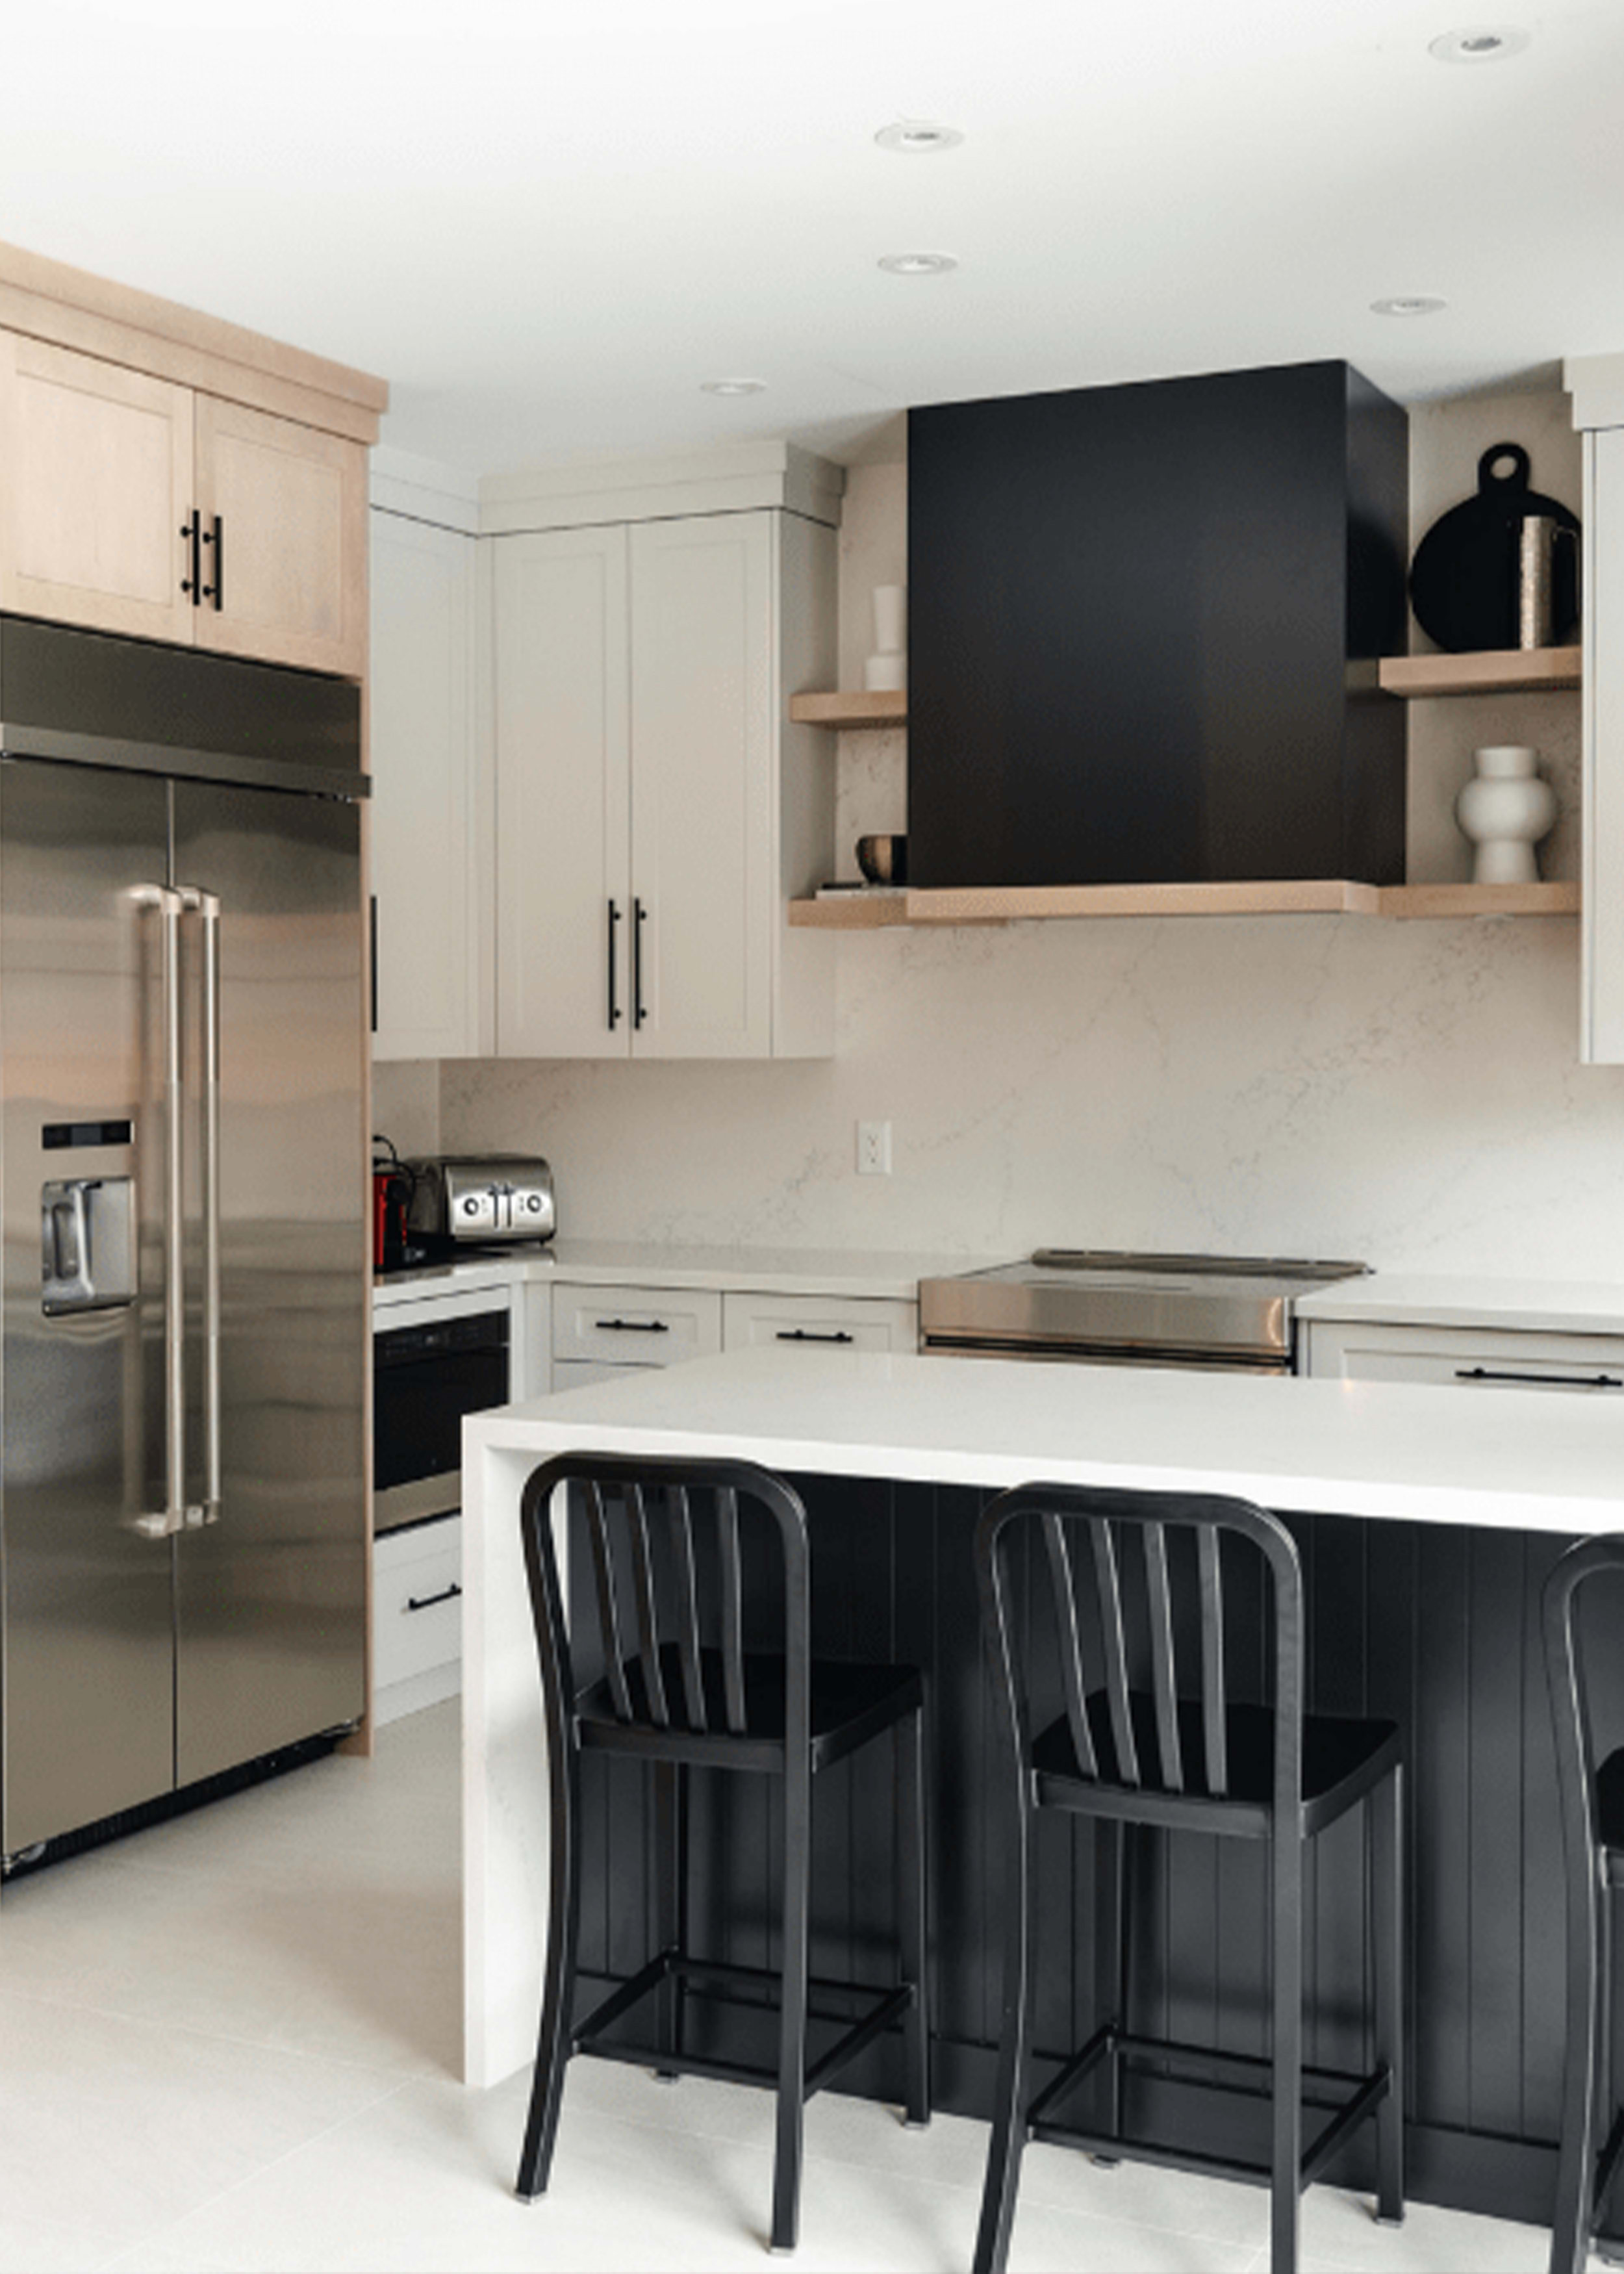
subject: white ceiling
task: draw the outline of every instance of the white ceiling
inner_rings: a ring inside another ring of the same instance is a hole
[[[1457,0],[0,0],[0,237],[377,372],[395,387],[385,440],[480,472],[574,452],[664,449],[784,433],[848,458],[873,449],[906,403],[1343,355],[1408,399],[1490,383],[1572,353],[1624,350],[1624,0],[1475,13]],[[1439,33],[1482,22],[1530,32],[1525,52],[1494,64],[1443,65],[1427,53]],[[897,117],[942,119],[965,134],[959,150],[907,158],[876,147],[875,132]],[[924,247],[959,257],[951,276],[898,280],[876,269],[882,253]],[[1410,293],[1446,297],[1446,313],[1383,320],[1368,303]],[[767,380],[766,394],[729,402],[700,393],[702,380],[741,373]]]

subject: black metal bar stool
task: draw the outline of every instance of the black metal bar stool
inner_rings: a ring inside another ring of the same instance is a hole
[[[804,2103],[885,2029],[900,2022],[905,2042],[907,2123],[927,2124],[930,2107],[927,1989],[922,1675],[912,1667],[816,1660],[809,1652],[809,1548],[803,1503],[784,1480],[753,1465],[577,1454],[550,1460],[532,1472],[521,1498],[523,1547],[539,1651],[551,1788],[551,1901],[538,2061],[516,2193],[531,2201],[548,2185],[568,2059],[582,2051],[650,2066],[664,2075],[688,2073],[777,2085],[778,2112],[771,2248],[787,2251],[797,2240]],[[900,1981],[893,1988],[808,1981],[808,1897],[813,1777],[898,1724]],[[573,2027],[580,1896],[580,1754],[592,1748],[655,1763],[663,1836],[659,1948],[643,1969]],[[774,1972],[696,1959],[684,1949],[686,1781],[692,1767],[778,1777],[784,1784],[781,1966]],[[549,1510],[559,1485],[578,1486],[590,1544],[604,1677],[577,1692]],[[683,2041],[687,1995],[740,1993],[757,2007],[776,1984],[779,2017],[777,2072],[691,2053]],[[781,1561],[784,1648],[769,1654],[745,1649],[740,1502],[756,1502],[773,1518]],[[657,1993],[657,2046],[644,2049],[603,2038],[603,2030]],[[847,2019],[853,2001],[868,2009],[808,2067],[808,2019]],[[633,1640],[625,1637],[621,1589],[630,1593]],[[700,1526],[709,1526],[710,1554],[695,1554]]]
[[[1612,2012],[1612,1917],[1613,1894],[1624,1882],[1624,1747],[1596,1762],[1577,1627],[1577,1593],[1584,1584],[1603,1571],[1624,1572],[1624,1535],[1612,1534],[1581,1542],[1563,1554],[1546,1580],[1543,1599],[1545,1665],[1552,1703],[1563,1835],[1567,1912],[1567,2035],[1558,2177],[1553,2223],[1552,2274],[1581,2274],[1591,2244],[1608,2263],[1624,2263],[1624,2233],[1607,2230],[1607,2209],[1624,2144],[1624,2106],[1613,2110],[1608,2043]],[[1606,2125],[1599,2154],[1596,2141]]]
[[[1393,1722],[1304,1714],[1304,1592],[1296,1546],[1277,1518],[1242,1501],[1169,1493],[1130,1493],[1035,1484],[1004,1494],[984,1510],[975,1539],[985,1630],[1011,1766],[1003,2018],[993,2129],[975,2259],[976,2274],[1000,2274],[1006,2262],[1022,2153],[1028,2138],[1075,2143],[1109,2162],[1126,2157],[1270,2184],[1272,2274],[1295,2274],[1300,2194],[1366,2115],[1378,2125],[1378,2218],[1402,2219],[1402,1746]],[[1271,2052],[1265,2059],[1136,2036],[1129,2030],[1123,1843],[1139,1825],[1267,1842],[1271,1899]],[[1305,1842],[1367,1796],[1374,1939],[1374,2065],[1365,2075],[1312,2067],[1303,2060],[1303,1870]],[[1093,2036],[1035,2099],[1031,2097],[1036,1816],[1049,1809],[1094,1818],[1103,1901],[1094,1931],[1102,2009]],[[1129,2135],[1123,2123],[1124,2083],[1147,2070],[1272,2097],[1272,2155],[1257,2164]],[[1226,1650],[1228,1584],[1244,1557],[1267,1572],[1273,1589],[1273,1679],[1261,1700],[1231,1697]],[[1009,1553],[1018,1525],[1032,1544],[1032,1598],[1046,1597],[1055,1629],[1058,1713],[1045,1721],[1034,1708],[1033,1644],[1014,1616]],[[1050,2113],[1094,2075],[1104,2087],[1104,2121],[1094,2130],[1056,2123]],[[1329,2113],[1304,2152],[1303,2100]]]

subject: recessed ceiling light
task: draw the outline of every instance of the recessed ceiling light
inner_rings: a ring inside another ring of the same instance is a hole
[[[1530,43],[1530,33],[1517,27],[1501,26],[1471,26],[1455,30],[1437,37],[1429,43],[1429,52],[1434,58],[1447,63],[1469,64],[1502,60],[1526,49]]]
[[[890,274],[904,276],[920,276],[941,275],[956,269],[959,264],[956,257],[944,252],[908,252],[881,257],[877,265],[883,270]]]
[[[765,391],[768,383],[762,379],[750,377],[733,377],[713,380],[701,383],[702,391],[716,395],[728,397],[749,395]]]
[[[874,139],[880,147],[904,154],[928,154],[959,146],[965,139],[960,132],[931,121],[901,118],[878,131]]]
[[[1399,296],[1380,299],[1371,304],[1372,312],[1388,317],[1420,317],[1441,312],[1447,308],[1447,302],[1440,297],[1426,296]]]

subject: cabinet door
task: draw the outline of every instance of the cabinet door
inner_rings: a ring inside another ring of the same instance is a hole
[[[9,611],[118,633],[191,644],[197,612],[181,583],[190,575],[190,551],[184,534],[192,505],[193,396],[188,389],[34,340],[4,332],[0,338],[0,604]]]
[[[376,509],[371,516],[370,764],[375,785],[371,807],[372,882],[376,902],[376,1059],[439,1059],[478,1055],[481,1048],[479,922],[491,897],[492,851],[477,832],[471,681],[476,539]]]
[[[627,531],[612,527],[498,538],[494,542],[497,781],[497,1045],[499,1055],[525,1058],[623,1058],[629,1051],[630,1013]]]
[[[1585,437],[1583,766],[1585,813],[1583,900],[1583,960],[1582,1057],[1587,1064],[1624,1064],[1624,426],[1589,433]]]
[[[714,1290],[674,1291],[629,1285],[554,1285],[553,1289],[553,1351],[555,1381],[560,1365],[575,1361],[660,1367],[719,1352],[722,1347],[722,1297]]]
[[[912,1352],[918,1348],[918,1306],[901,1299],[824,1297],[728,1292],[723,1297],[723,1345],[726,1350],[781,1345],[794,1350],[841,1349],[860,1351]]]
[[[773,515],[762,512],[650,523],[631,531],[632,870],[641,1000],[634,1008],[635,1054],[688,1058],[765,1057],[771,1053],[776,797]]]
[[[221,519],[220,558],[211,544],[203,550],[205,601],[197,613],[195,639],[201,647],[359,678],[366,669],[366,450],[362,444],[217,398],[199,395],[196,412],[197,490],[206,533]]]
[[[1515,1389],[1624,1396],[1624,1337],[1560,1334],[1544,1331],[1317,1321],[1310,1322],[1308,1373],[1316,1377],[1425,1383],[1474,1389]]]

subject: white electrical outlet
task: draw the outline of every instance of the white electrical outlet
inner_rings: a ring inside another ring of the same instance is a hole
[[[891,1172],[891,1130],[890,1121],[862,1121],[856,1125],[857,1172],[861,1175],[889,1176]]]

